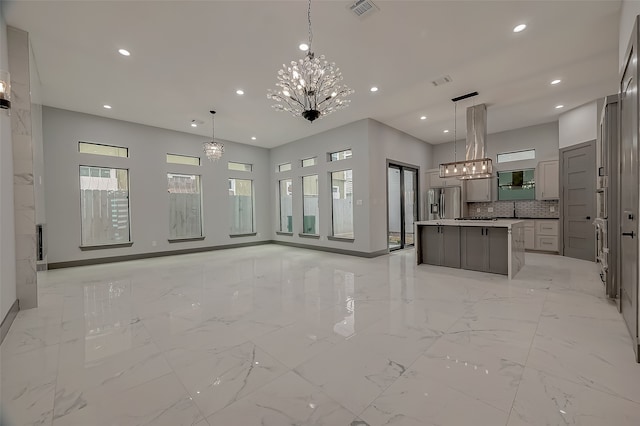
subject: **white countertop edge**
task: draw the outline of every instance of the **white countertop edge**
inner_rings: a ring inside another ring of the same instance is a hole
[[[467,226],[479,227],[477,226],[488,227],[505,227],[510,228],[512,225],[521,223],[524,224],[525,220],[510,220],[506,219],[490,220],[466,220],[444,219],[439,220],[423,221],[414,222],[418,226],[422,225],[431,226],[458,226],[462,227]]]

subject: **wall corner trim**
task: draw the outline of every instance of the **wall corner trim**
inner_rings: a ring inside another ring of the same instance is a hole
[[[19,305],[19,301],[20,300],[16,299],[9,310],[7,314],[0,325],[0,345],[6,336],[20,309]]]

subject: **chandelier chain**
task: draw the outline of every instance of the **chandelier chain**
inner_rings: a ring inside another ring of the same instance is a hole
[[[311,48],[312,44],[312,40],[313,36],[311,22],[311,0],[309,0],[308,5],[308,28],[309,46],[309,50],[307,50],[311,53],[312,52]]]

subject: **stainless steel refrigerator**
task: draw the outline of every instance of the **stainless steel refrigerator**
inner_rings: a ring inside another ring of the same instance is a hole
[[[428,220],[449,219],[453,219],[461,217],[461,187],[449,187],[447,188],[433,188],[429,190],[426,197],[427,201],[426,211]]]

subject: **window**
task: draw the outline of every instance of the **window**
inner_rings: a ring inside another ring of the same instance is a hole
[[[500,163],[510,162],[514,161],[527,160],[535,159],[535,149],[530,149],[532,150],[527,150],[511,152],[499,153],[497,156],[497,162]]]
[[[317,157],[312,157],[314,158],[303,159],[301,163],[302,163],[302,167],[308,167],[313,166],[317,164]]]
[[[200,158],[198,157],[188,156],[173,154],[167,154],[166,159],[167,163],[175,164],[179,164],[199,166],[201,165]]]
[[[236,179],[229,179],[229,188],[231,220],[231,235],[254,233],[253,218],[253,195],[252,180]]]
[[[290,171],[292,169],[291,164],[292,163],[284,163],[286,164],[282,164],[278,165],[277,171],[280,172]]]
[[[235,162],[228,162],[228,170],[232,170],[241,171],[251,172],[252,170],[252,164],[241,163]]]
[[[111,168],[80,166],[81,244],[84,246],[118,244],[130,242],[129,190],[128,175],[128,170]]]
[[[351,158],[352,156],[352,151],[349,149],[350,150],[346,150],[332,153],[329,154],[329,161],[336,161]]]
[[[279,232],[293,232],[292,223],[292,179],[279,180],[279,189],[280,211]]]
[[[188,175],[167,173],[168,182],[169,204],[169,239],[179,239],[196,238],[202,236],[201,197],[200,175]]]
[[[303,233],[317,235],[319,234],[318,226],[319,220],[318,191],[318,175],[311,175],[302,177],[303,193]]]
[[[334,237],[347,238],[354,238],[353,223],[353,193],[352,170],[345,170],[331,173],[332,197],[332,228]]]
[[[121,157],[128,158],[128,148],[106,145],[84,142],[79,142],[79,152],[84,153],[100,155],[108,156]]]

